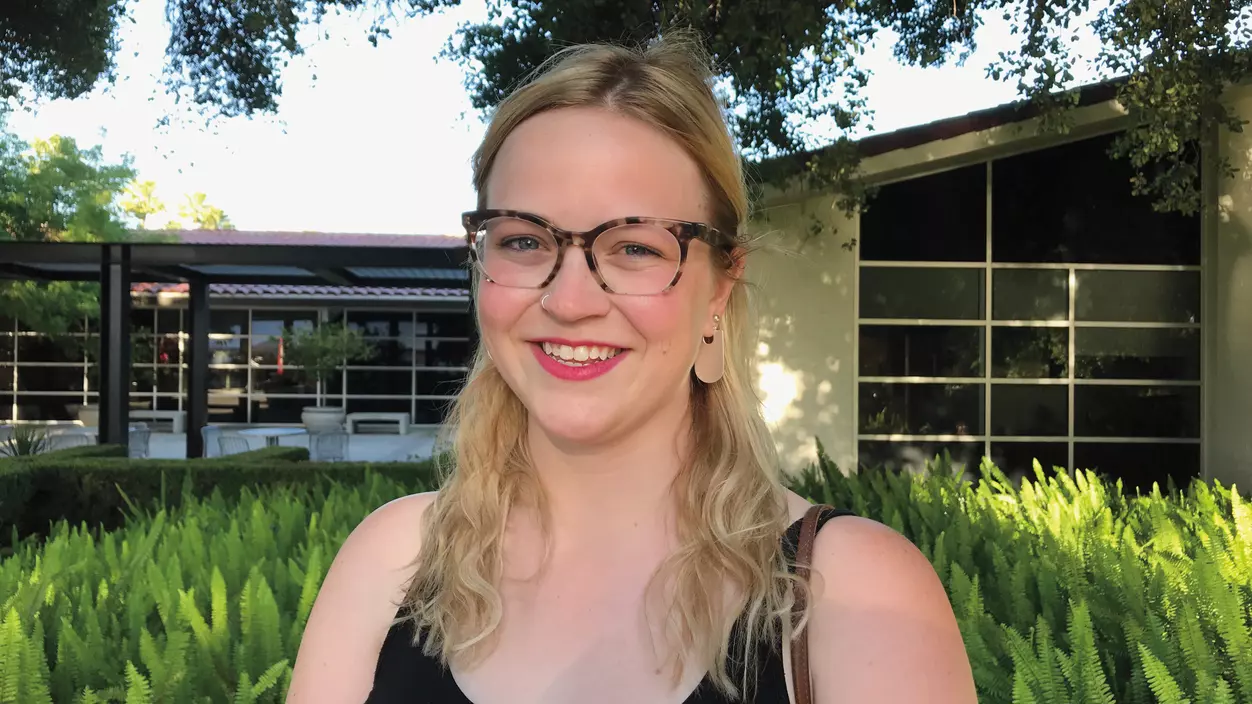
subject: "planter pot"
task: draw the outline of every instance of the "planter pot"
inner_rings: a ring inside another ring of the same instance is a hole
[[[346,414],[342,407],[310,407],[302,409],[302,421],[310,434],[339,430],[343,430]]]
[[[99,408],[98,404],[83,404],[78,411],[78,419],[83,426],[92,427],[98,427],[99,423]]]

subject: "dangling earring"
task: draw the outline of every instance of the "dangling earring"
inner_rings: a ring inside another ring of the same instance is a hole
[[[721,317],[714,314],[714,334],[710,337],[703,337],[704,344],[698,353],[694,368],[695,373],[698,379],[707,384],[712,384],[720,380],[724,374],[725,366],[724,337],[720,323]]]

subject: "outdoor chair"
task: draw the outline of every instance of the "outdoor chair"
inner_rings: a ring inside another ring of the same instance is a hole
[[[349,435],[343,431],[329,431],[331,432],[318,433],[310,436],[310,460],[315,461],[346,461],[348,452]]]
[[[222,436],[221,427],[206,425],[201,427],[202,443],[202,455],[207,458],[221,456],[222,450],[219,440]]]
[[[220,456],[226,456],[250,451],[251,448],[246,438],[235,435],[220,435],[218,441],[220,452]]]
[[[134,459],[147,459],[150,454],[150,441],[151,431],[146,427],[141,428],[133,428],[129,431],[128,438],[128,457]]]

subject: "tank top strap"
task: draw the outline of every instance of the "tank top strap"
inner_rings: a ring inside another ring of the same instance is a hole
[[[783,538],[783,548],[784,556],[793,570],[800,537],[802,519],[792,523],[785,532]],[[856,515],[849,510],[826,506],[819,513],[817,519],[817,532],[830,520],[842,516]]]

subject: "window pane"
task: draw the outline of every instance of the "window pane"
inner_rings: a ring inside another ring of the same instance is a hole
[[[14,408],[14,395],[10,393],[0,393],[0,420],[10,421],[15,419]]]
[[[156,339],[147,335],[135,335],[131,337],[131,363],[135,365],[152,365],[155,359]]]
[[[917,472],[924,470],[928,463],[933,463],[936,457],[949,456],[954,465],[962,465],[969,471],[974,471],[980,463],[984,448],[983,442],[951,442],[947,443],[904,441],[860,441],[858,445],[858,463],[861,467],[873,470],[882,469],[893,471],[902,470]]]
[[[391,413],[411,413],[411,399],[407,398],[385,399],[364,399],[349,397],[346,402],[347,413],[360,412]],[[394,430],[394,425],[389,424],[389,429]]]
[[[415,366],[428,367],[468,367],[470,360],[470,342],[466,340],[416,338],[415,358]]]
[[[18,390],[29,391],[84,391],[84,366],[36,366],[24,365],[18,367],[17,382]]]
[[[10,333],[0,333],[0,362],[9,363],[15,360],[16,339],[14,334]]]
[[[361,330],[366,337],[407,337],[413,335],[413,314],[409,311],[348,311],[347,316],[347,323],[350,328]]]
[[[1019,477],[1024,475],[1033,478],[1033,461],[1038,460],[1047,477],[1052,474],[1055,467],[1065,468],[1068,463],[1068,447],[1066,443],[1002,442],[991,444],[991,456],[993,463],[1011,477]]]
[[[992,388],[991,434],[997,436],[1064,436],[1068,434],[1068,386],[1058,385],[1011,384],[996,384]]]
[[[417,311],[416,316],[417,321],[414,334],[420,337],[443,337],[466,338],[471,337],[472,320],[468,312],[436,313]]]
[[[885,185],[869,200],[867,209],[861,216],[860,237],[861,255],[864,260],[986,261],[986,167],[984,163],[972,166]]]
[[[169,364],[176,365],[181,363],[181,354],[179,337],[175,335],[167,335],[156,338],[157,351],[156,360],[157,364]]]
[[[208,390],[230,390],[242,393],[246,390],[248,379],[248,369],[209,369],[207,375]]]
[[[22,335],[17,338],[17,361],[22,362],[70,363],[80,363],[86,360],[89,346],[94,350],[96,339],[79,336],[45,337],[41,335]]]
[[[1198,477],[1200,473],[1200,446],[1195,444],[1156,443],[1148,444],[1096,443],[1076,442],[1075,447],[1075,466],[1081,469],[1090,469],[1113,479],[1122,479],[1125,492],[1133,496],[1136,488],[1147,493],[1154,481],[1159,483],[1164,492],[1166,479],[1171,476],[1180,488],[1185,488],[1193,477]]]
[[[30,421],[64,421],[76,419],[78,411],[83,402],[81,395],[17,395],[17,420]]]
[[[252,422],[260,424],[289,424],[302,422],[302,412],[305,406],[316,406],[316,397],[271,397],[255,397],[251,398]],[[303,443],[306,438],[288,438],[283,444]]]
[[[1076,375],[1080,378],[1111,379],[1200,380],[1200,337],[1198,329],[1163,329],[1081,328],[1076,331]]]
[[[1103,437],[1199,438],[1200,396],[1198,387],[1120,386],[1090,386],[1082,385],[1075,388],[1075,436]]]
[[[1028,270],[1002,269],[993,271],[993,320],[1018,320],[1049,321],[1068,320],[1069,315],[1068,288],[1068,272],[1059,270]]]
[[[178,334],[182,332],[181,323],[181,310],[176,308],[168,307],[164,307],[156,309],[157,334]]]
[[[403,370],[380,369],[358,370],[351,369],[346,372],[347,394],[352,395],[402,395],[407,396],[411,394],[413,372],[407,369]]]
[[[156,391],[164,393],[180,393],[180,376],[178,367],[157,367],[155,374]]]
[[[413,348],[415,343],[411,337],[400,340],[370,340],[374,347],[374,355],[367,360],[357,363],[372,366],[401,367],[413,367],[414,353]]]
[[[1131,178],[1135,171],[1126,159],[1109,157],[1107,152],[1112,137],[1105,136],[1044,149],[995,161],[992,168],[993,194],[993,259],[1005,262],[1069,262],[1147,264],[1199,264],[1199,217],[1154,212],[1151,197],[1131,195]]]
[[[252,321],[251,334],[255,337],[275,337],[280,336],[284,327],[291,327],[297,329],[310,329],[315,326],[318,315],[317,311],[303,310],[267,310],[253,309],[252,314]]]
[[[416,395],[447,396],[454,396],[459,393],[465,378],[465,371],[439,371],[424,370],[416,372]]]
[[[938,319],[973,320],[984,319],[984,272],[980,269],[944,269],[861,267],[860,272],[860,314],[862,318]]]
[[[15,377],[16,367],[11,365],[0,365],[0,391],[12,391],[15,387],[16,382]]]
[[[251,376],[253,392],[280,394],[316,394],[315,380],[307,379],[301,370],[289,367],[285,368],[281,373],[276,368],[254,367]]]
[[[415,399],[414,403],[415,407],[414,411],[413,422],[419,424],[441,424],[446,416],[452,400]]]
[[[249,363],[248,352],[248,342],[247,338],[228,336],[211,336],[209,340],[209,363],[216,365],[236,364],[245,365]]]
[[[150,334],[155,331],[155,313],[154,309],[148,308],[132,308],[130,316],[132,334]]]
[[[982,357],[984,328],[965,326],[891,326],[861,325],[860,330],[858,362],[861,376],[903,376],[970,377],[982,376]]]
[[[155,371],[152,365],[133,366],[131,372],[131,393],[150,393],[154,390],[155,376]]]
[[[1076,308],[1076,319],[1090,321],[1199,323],[1200,319],[1200,272],[1136,271],[1077,271]]]
[[[156,410],[181,410],[178,396],[157,396],[155,399],[155,404]]]
[[[1065,378],[1068,374],[1068,329],[1020,327],[995,327],[992,331],[992,375],[998,378]]]
[[[209,421],[213,423],[240,423],[247,422],[247,414],[248,410],[246,396],[242,396],[240,391],[211,392],[208,395],[208,411]],[[210,383],[210,389],[214,388]]]
[[[248,331],[248,311],[240,309],[211,309],[209,314],[210,322],[210,333],[218,333],[238,335],[245,335]]]
[[[983,426],[983,385],[962,385],[891,383],[860,383],[859,390],[860,432],[866,434],[910,434],[933,435],[956,434],[981,434]]]

